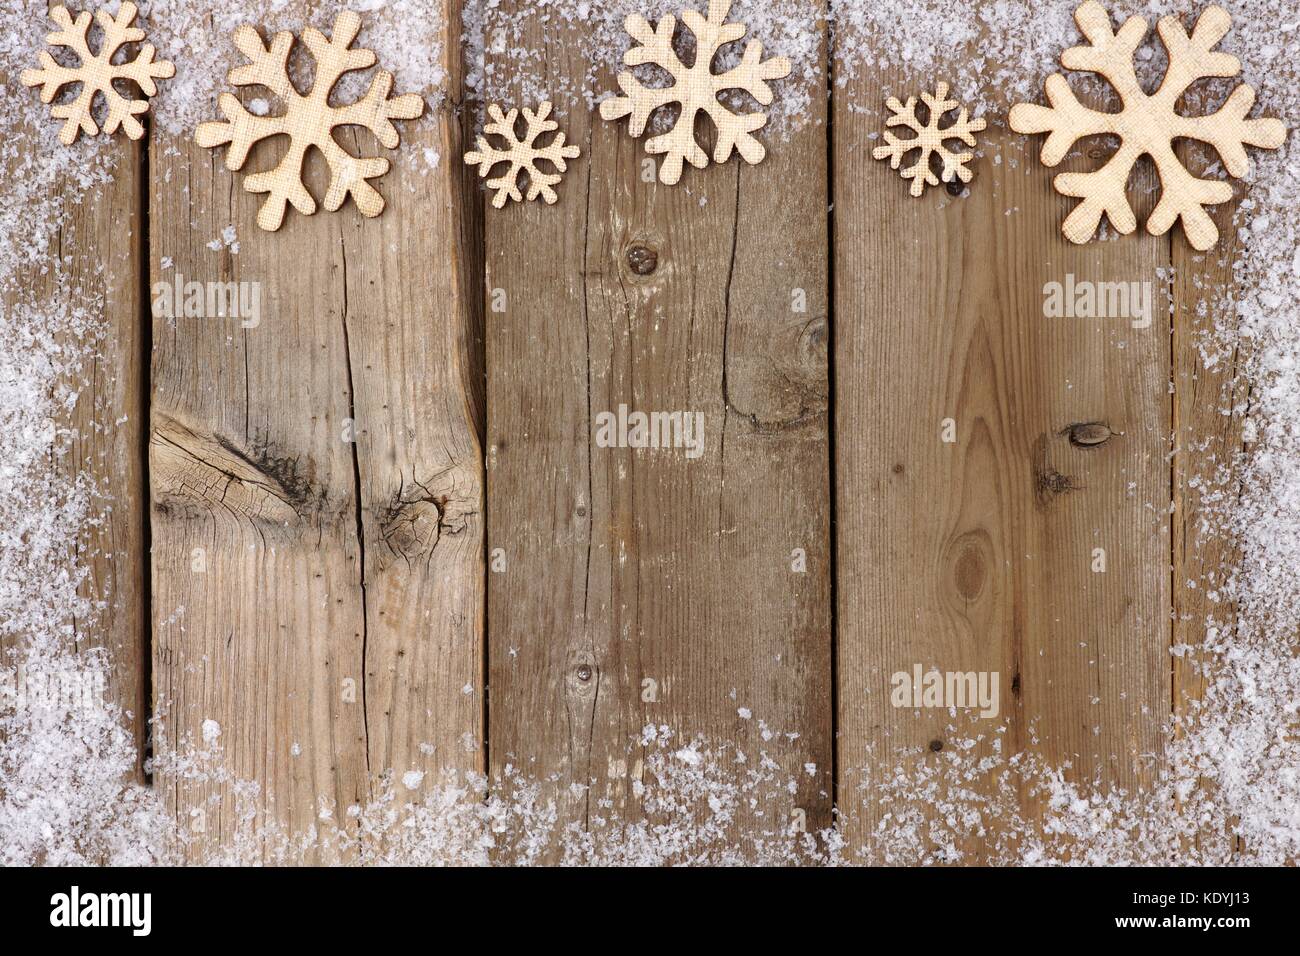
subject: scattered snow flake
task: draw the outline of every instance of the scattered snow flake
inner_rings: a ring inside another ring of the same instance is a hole
[[[220,723],[214,719],[209,718],[203,721],[201,727],[201,733],[203,741],[207,744],[212,744],[222,735],[222,729]]]

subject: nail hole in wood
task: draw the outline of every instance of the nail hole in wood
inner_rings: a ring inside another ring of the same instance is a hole
[[[943,748],[944,745],[941,739],[933,739],[929,744],[929,749],[933,752],[940,752]]]
[[[592,668],[587,664],[581,664],[577,669],[577,676],[579,680],[586,682],[590,680],[592,676]]]

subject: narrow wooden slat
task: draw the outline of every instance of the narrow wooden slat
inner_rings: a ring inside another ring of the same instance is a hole
[[[95,634],[77,638],[107,648],[113,665],[109,697],[129,715],[138,752],[137,779],[143,777],[147,723],[151,708],[146,685],[148,595],[146,591],[147,547],[144,530],[146,483],[144,453],[145,389],[142,266],[141,182],[142,146],[129,142],[115,143],[114,178],[100,187],[98,194],[68,205],[71,214],[64,226],[67,246],[73,253],[75,287],[90,290],[99,283],[105,327],[91,379],[92,389],[83,393],[73,413],[72,426],[78,436],[73,459],[78,470],[94,475],[107,505],[101,521],[90,531],[84,554],[90,571],[87,586],[104,608],[95,623]]]
[[[1172,531],[1173,535],[1172,708],[1181,721],[1180,735],[1196,724],[1196,709],[1205,695],[1206,665],[1215,666],[1201,651],[1209,628],[1228,633],[1236,627],[1236,608],[1226,601],[1226,586],[1240,562],[1239,543],[1223,525],[1224,503],[1240,496],[1239,469],[1249,388],[1243,376],[1247,357],[1240,345],[1225,355],[1220,327],[1232,327],[1237,283],[1233,267],[1240,253],[1234,222],[1236,202],[1208,209],[1220,232],[1218,246],[1206,252],[1195,251],[1181,236],[1172,237],[1172,294],[1174,303],[1172,348],[1173,378]],[[1217,154],[1204,144],[1179,143],[1179,156],[1196,176],[1216,178]],[[1185,835],[1189,842],[1213,836],[1207,831]],[[1221,831],[1230,821],[1207,822],[1207,827]]]
[[[523,90],[549,87],[561,127],[583,150],[559,189],[559,204],[489,209],[486,223],[489,525],[490,761],[497,774],[516,767],[558,805],[561,824],[574,822],[601,837],[601,822],[635,822],[645,817],[635,785],[653,783],[643,761],[656,749],[632,744],[647,724],[672,728],[676,748],[703,734],[712,745],[734,743],[748,762],[722,768],[733,783],[766,755],[779,766],[776,782],[738,815],[752,832],[785,833],[802,813],[810,830],[830,822],[831,729],[827,381],[826,135],[822,97],[814,92],[806,121],[788,138],[770,135],[764,164],[688,169],[674,188],[646,181],[644,144],[589,112],[578,91],[587,72],[581,28],[540,19],[528,25],[509,60],[542,63],[540,79],[499,67],[500,87],[489,92],[506,107],[531,105]],[[594,439],[598,414],[629,410],[704,413],[704,453],[599,447]],[[600,63],[599,82],[614,91],[612,64]],[[503,2],[500,16],[512,17],[528,5]]]
[[[63,303],[70,312],[91,308],[101,333],[95,342],[78,341],[71,332],[61,345],[73,353],[89,347],[94,356],[83,370],[84,381],[67,383],[79,390],[76,404],[59,412],[53,427],[73,435],[69,454],[57,460],[58,477],[68,481],[87,480],[96,492],[90,507],[94,519],[68,549],[68,567],[87,571],[81,594],[101,607],[91,620],[73,620],[76,649],[104,648],[110,665],[104,696],[109,706],[124,710],[139,753],[144,753],[149,705],[145,689],[146,550],[142,526],[145,483],[141,435],[143,412],[141,262],[141,145],[123,138],[96,146],[109,176],[87,189],[73,182],[57,181],[50,187],[63,212],[55,234],[49,237],[48,256],[3,277],[0,287],[6,313],[17,307],[45,308]],[[31,151],[23,160],[21,176],[31,176],[27,162],[44,162],[40,150],[61,148],[57,144],[41,143],[34,133],[12,139]],[[37,238],[12,235],[8,241],[36,243]],[[136,780],[144,780],[143,761],[137,761]]]
[[[1044,287],[1050,281],[1154,281],[1168,258],[1167,242],[1141,235],[1071,247],[1059,231],[1071,202],[1055,194],[1034,142],[990,125],[967,198],[956,199],[939,187],[914,200],[897,174],[869,157],[890,95],[904,99],[932,86],[932,76],[865,66],[835,91],[835,321],[840,791],[850,844],[900,860],[997,859],[1013,814],[1038,812],[1029,796],[998,797],[998,772],[966,774],[974,759],[1033,749],[1072,780],[1134,787],[1149,779],[1168,705],[1169,526],[1167,296],[1154,286],[1152,327],[1134,330],[1125,319],[1045,318]],[[999,673],[1001,711],[995,719],[891,705],[892,674],[927,669]],[[1069,438],[1072,424],[1105,422],[1112,436],[1100,446],[1078,447]],[[985,801],[1001,808],[985,815],[986,832],[953,813]],[[962,102],[1006,104],[989,88],[953,90]],[[899,835],[908,814],[938,821],[935,829]],[[1107,154],[1094,153],[1069,160],[1061,169],[1090,168]],[[1105,573],[1094,572],[1095,548],[1105,551]],[[948,418],[957,441],[942,441]],[[874,828],[891,813],[887,836]]]
[[[291,210],[278,233],[262,232],[255,224],[261,197],[248,194],[215,154],[185,140],[159,141],[153,149],[151,279],[258,283],[261,324],[245,329],[236,318],[155,319],[151,455],[153,497],[156,697],[167,715],[166,744],[177,751],[219,729],[221,777],[193,780],[174,774],[165,781],[183,823],[205,830],[198,843],[238,848],[242,827],[263,827],[253,854],[270,855],[272,823],[296,834],[350,825],[347,808],[380,796],[378,776],[392,770],[405,798],[418,799],[400,780],[409,771],[480,767],[482,740],[482,505],[478,423],[481,406],[471,265],[459,252],[468,229],[456,209],[460,173],[448,159],[460,149],[458,125],[444,110],[433,120],[402,127],[402,150],[378,186],[389,204],[379,219],[364,220],[352,205],[306,218]],[[266,169],[281,153],[265,142],[254,148],[244,171]],[[459,52],[450,25],[426,42],[440,45],[450,69]],[[253,818],[241,824],[238,785],[257,784]],[[368,134],[346,132],[341,141],[367,155],[382,155]],[[309,158],[308,187],[323,198],[326,173]],[[240,249],[207,246],[233,223]],[[439,163],[428,170],[425,150],[437,151]]]

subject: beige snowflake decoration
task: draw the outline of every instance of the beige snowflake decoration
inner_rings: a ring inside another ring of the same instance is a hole
[[[147,97],[157,93],[155,80],[173,77],[176,69],[170,61],[154,61],[155,48],[146,42],[130,62],[112,63],[113,58],[124,45],[143,41],[144,30],[130,26],[138,15],[135,3],[124,2],[115,18],[102,8],[94,16],[104,34],[97,55],[89,49],[90,12],[82,11],[74,21],[64,6],[56,6],[49,16],[60,28],[46,37],[49,46],[66,48],[75,54],[80,63],[74,67],[62,66],[47,50],[40,54],[41,70],[24,70],[20,78],[25,87],[41,86],[40,99],[49,104],[63,87],[80,83],[82,89],[72,102],[55,105],[50,112],[53,117],[67,120],[58,137],[64,145],[71,145],[82,131],[91,137],[100,132],[91,112],[98,93],[108,105],[103,131],[111,135],[120,126],[130,139],[140,139],[145,130],[136,117],[148,111],[148,100],[130,98],[114,88],[114,81],[133,81]]]
[[[902,170],[901,177],[912,180],[910,196],[920,197],[927,184],[937,186],[940,182],[931,168],[932,158],[937,158],[942,165],[941,180],[946,184],[955,177],[965,183],[970,182],[973,174],[966,164],[974,157],[972,152],[953,153],[945,145],[945,141],[960,140],[970,147],[976,144],[974,133],[984,130],[986,123],[983,118],[969,119],[967,108],[962,107],[956,120],[946,128],[941,125],[942,117],[959,106],[957,101],[947,99],[949,87],[946,82],[938,82],[933,96],[923,91],[921,97],[928,110],[928,123],[922,124],[916,114],[917,100],[911,96],[904,105],[892,96],[886,104],[892,114],[886,121],[886,127],[903,125],[917,135],[905,140],[886,130],[883,135],[887,144],[873,149],[873,157],[878,160],[890,159],[891,168],[897,170],[908,153],[919,150],[920,154],[915,163]]]
[[[573,145],[565,146],[565,133],[557,133],[546,147],[538,147],[537,140],[544,134],[558,129],[558,123],[548,119],[553,105],[549,102],[542,102],[535,113],[527,108],[523,109],[526,130],[522,140],[515,131],[520,110],[512,109],[506,115],[497,104],[489,105],[488,112],[491,120],[477,138],[477,148],[466,153],[464,159],[467,164],[479,166],[479,177],[487,177],[492,168],[502,163],[511,164],[504,174],[487,182],[488,187],[496,190],[492,205],[500,210],[510,198],[517,202],[524,201],[519,188],[519,175],[526,172],[528,177],[527,201],[532,201],[541,196],[547,204],[554,204],[558,198],[552,187],[560,182],[567,168],[566,160],[580,156],[579,146]],[[505,140],[506,148],[499,149],[492,146],[485,136],[498,136]],[[556,169],[557,173],[543,173],[536,164],[544,159]]]
[[[723,73],[712,73],[713,61],[721,48],[745,36],[745,25],[726,22],[732,0],[710,0],[707,20],[694,10],[683,11],[682,20],[696,38],[696,53],[691,67],[680,60],[672,45],[676,19],[666,14],[653,29],[645,18],[636,14],[626,17],[625,30],[638,42],[625,53],[624,62],[629,67],[647,64],[659,66],[670,74],[674,83],[663,88],[644,86],[631,71],[623,71],[617,79],[624,95],[605,99],[600,108],[603,119],[614,120],[631,115],[629,130],[634,137],[641,136],[652,113],[668,104],[679,103],[682,109],[671,130],[645,142],[648,155],[667,154],[658,174],[662,183],[670,185],[679,182],[684,162],[703,169],[710,160],[695,139],[695,118],[703,110],[718,130],[713,162],[725,163],[735,148],[750,165],[763,161],[766,148],[750,134],[767,124],[765,113],[736,114],[728,110],[718,99],[719,92],[741,89],[763,105],[772,103],[773,94],[766,80],[785,78],[792,71],[789,59],[777,56],[762,62],[762,43],[753,40],[746,46],[739,64]]]
[[[1101,74],[1119,94],[1123,107],[1119,113],[1097,112],[1080,104],[1063,75],[1053,74],[1045,84],[1050,107],[1018,103],[1009,114],[1011,127],[1022,134],[1049,133],[1040,155],[1044,166],[1055,167],[1079,139],[1103,133],[1120,138],[1120,147],[1102,168],[1088,173],[1063,173],[1053,179],[1057,192],[1081,200],[1064,222],[1063,232],[1071,242],[1084,243],[1092,238],[1104,213],[1121,234],[1133,233],[1137,220],[1124,192],[1130,172],[1141,155],[1151,156],[1161,179],[1161,199],[1146,223],[1151,235],[1164,235],[1180,217],[1187,239],[1197,250],[1209,250],[1218,240],[1218,230],[1204,207],[1229,201],[1233,191],[1230,182],[1198,179],[1183,166],[1172,147],[1177,138],[1197,140],[1214,146],[1230,176],[1241,177],[1249,170],[1245,145],[1274,149],[1283,144],[1287,129],[1274,118],[1245,119],[1256,98],[1251,86],[1239,84],[1218,111],[1205,116],[1185,117],[1175,110],[1179,99],[1200,78],[1238,76],[1242,66],[1236,57],[1213,49],[1230,29],[1231,17],[1219,6],[1210,6],[1201,14],[1190,37],[1177,17],[1163,16],[1157,28],[1170,62],[1158,92],[1147,96],[1135,73],[1134,55],[1147,33],[1147,21],[1134,15],[1115,33],[1108,14],[1099,3],[1089,0],[1076,9],[1075,20],[1090,45],[1070,48],[1063,52],[1060,63],[1067,69]]]
[[[385,175],[390,165],[387,158],[354,157],[334,140],[332,129],[349,125],[367,128],[385,148],[395,149],[400,140],[392,119],[414,119],[423,113],[422,97],[409,93],[389,99],[395,78],[383,69],[375,74],[365,95],[356,102],[335,107],[328,102],[332,90],[344,73],[373,67],[377,58],[372,50],[349,48],[360,31],[360,16],[345,10],[336,18],[331,39],[312,26],[303,31],[303,40],[315,60],[315,81],[308,95],[300,94],[288,74],[288,61],[295,37],[287,32],[277,32],[268,48],[255,28],[244,24],[234,32],[234,41],[250,62],[230,71],[228,78],[233,86],[263,86],[285,103],[283,116],[256,115],[248,111],[232,93],[222,93],[218,106],[227,119],[199,124],[195,138],[200,147],[215,147],[229,143],[225,164],[230,171],[241,169],[254,143],[285,133],[291,138],[287,153],[274,169],[247,176],[243,186],[248,193],[269,193],[258,214],[258,226],[272,232],[281,226],[288,202],[306,216],[314,213],[317,205],[301,179],[306,151],[313,146],[322,152],[331,174],[323,205],[327,211],[336,211],[350,194],[361,213],[369,218],[381,214],[385,200],[367,181]]]

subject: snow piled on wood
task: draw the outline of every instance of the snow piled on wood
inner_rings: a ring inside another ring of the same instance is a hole
[[[1245,0],[1227,5],[1234,26],[1220,47],[1242,59],[1244,77],[1260,94],[1254,115],[1278,115],[1292,130],[1279,152],[1252,151],[1245,197],[1236,208],[1235,289],[1214,293],[1204,305],[1211,329],[1198,343],[1206,368],[1235,360],[1249,388],[1249,397],[1197,395],[1246,420],[1244,452],[1220,461],[1216,473],[1195,480],[1201,507],[1196,545],[1223,539],[1242,549],[1242,565],[1227,576],[1196,582],[1216,611],[1194,625],[1205,632],[1201,646],[1170,648],[1198,668],[1206,685],[1202,700],[1177,702],[1187,716],[1169,731],[1152,788],[1125,794],[1070,782],[1068,774],[1024,760],[996,762],[997,792],[1012,779],[1041,793],[1050,809],[1045,828],[1021,819],[1013,801],[998,808],[1018,845],[1008,859],[1149,863],[1283,862],[1300,856],[1300,520],[1300,225],[1293,211],[1300,202],[1300,143],[1295,129],[1300,113],[1300,12],[1290,0]],[[921,79],[944,77],[959,91],[982,92],[991,123],[1004,126],[1006,105],[1020,101],[1043,102],[1042,86],[1064,49],[1081,41],[1073,19],[1076,0],[865,0],[833,0],[836,39],[835,84],[843,90],[864,68],[892,70]],[[988,802],[969,796],[965,762],[949,756],[946,770],[918,767],[895,783],[905,798],[923,772],[934,809],[923,815],[931,842],[959,847],[965,812]],[[1188,27],[1203,5],[1150,0],[1107,4],[1116,25],[1128,16],[1181,15]],[[1165,55],[1152,30],[1138,58],[1139,76],[1150,90],[1164,73]],[[1235,80],[1203,90],[1195,104],[1208,112],[1222,102]],[[1016,162],[1037,162],[1038,140],[1026,138]],[[919,837],[903,858],[925,857]],[[880,104],[863,103],[857,109],[880,115]],[[1225,175],[1216,161],[1208,175]]]
[[[1222,412],[1246,419],[1244,448],[1198,482],[1202,540],[1230,540],[1242,549],[1240,569],[1200,582],[1214,611],[1194,623],[1203,641],[1170,652],[1202,669],[1206,691],[1150,763],[1151,784],[1131,793],[1096,785],[1028,753],[1005,753],[999,733],[953,725],[944,751],[878,754],[839,792],[839,826],[801,833],[787,815],[794,781],[768,757],[650,725],[629,746],[629,758],[644,761],[632,791],[646,821],[630,824],[592,791],[586,828],[572,823],[553,780],[510,767],[500,777],[412,775],[396,767],[376,779],[366,805],[321,808],[319,825],[307,833],[281,832],[263,811],[270,796],[223,771],[220,734],[157,758],[157,779],[228,786],[238,799],[237,838],[219,850],[172,822],[150,788],[132,783],[137,762],[127,714],[108,699],[0,700],[0,863],[267,862],[472,863],[560,860],[571,863],[957,862],[979,842],[981,860],[1015,863],[1279,863],[1300,856],[1300,654],[1300,220],[1300,149],[1294,130],[1282,152],[1253,154],[1248,196],[1237,206],[1236,290],[1209,291],[1202,351],[1206,368],[1233,362],[1250,385],[1247,397],[1219,396]],[[79,643],[103,609],[88,594],[88,565],[79,543],[112,504],[71,462],[69,416],[94,362],[102,325],[96,292],[75,286],[55,240],[67,203],[89,202],[115,169],[103,137],[61,148],[54,123],[33,92],[20,90],[0,101],[0,157],[7,183],[0,197],[0,542],[0,667],[30,675],[72,675],[93,687],[109,686],[111,653]],[[830,10],[835,59],[831,83],[848,90],[866,68],[946,80],[997,127],[1011,101],[1041,100],[1042,82],[1076,38],[1072,0],[833,0]],[[466,16],[469,83],[480,99],[573,101],[591,109],[610,91],[628,42],[621,20],[634,10],[652,18],[682,9],[682,0],[537,0],[509,14],[494,2],[471,3]],[[152,121],[168,135],[183,136],[211,115],[235,55],[229,33],[242,21],[301,32],[299,7],[287,0],[213,6],[188,0],[154,0],[140,5],[148,36],[179,70],[153,100]],[[1239,55],[1261,98],[1256,113],[1300,119],[1300,16],[1291,0],[1244,0],[1229,5],[1235,24],[1223,47]],[[732,13],[771,54],[791,57],[795,73],[778,87],[768,136],[779,137],[806,118],[811,97],[822,95],[820,20],[810,4],[788,0],[738,0]],[[361,37],[403,88],[419,90],[436,106],[445,87],[436,6],[410,0],[355,0],[366,22]],[[19,0],[0,0],[10,30],[0,39],[0,65],[10,77],[36,62],[48,25]],[[553,87],[536,37],[574,37],[548,50],[586,64],[581,83]],[[1110,6],[1114,16],[1188,13],[1183,3],[1143,0]],[[1159,78],[1164,54],[1151,44],[1140,62],[1143,78]],[[325,4],[311,21],[327,30],[341,4]],[[1020,162],[1036,162],[1037,142],[1026,139]],[[861,102],[847,108],[879,115],[884,104]]]
[[[302,19],[302,4],[289,0],[241,0],[235,3],[206,3],[195,0],[148,0],[139,3],[150,39],[164,55],[176,57],[178,72],[153,103],[156,125],[168,135],[191,138],[198,123],[219,118],[216,105],[220,92],[233,92],[227,81],[227,71],[245,61],[232,40],[235,29],[244,24],[256,25],[267,40],[277,31],[289,31],[297,38],[291,60],[291,74],[300,92],[308,92],[314,72],[311,58],[300,38],[303,30],[310,25],[331,36],[336,15],[347,9],[362,16],[362,29],[353,47],[373,50],[377,57],[376,68],[349,73],[338,84],[332,102],[351,102],[365,93],[375,69],[385,69],[395,75],[394,93],[417,92],[426,99],[425,123],[441,103],[447,76],[442,64],[445,23],[438,3],[421,0],[354,0],[316,4],[309,20]]]
[[[168,826],[150,791],[131,783],[138,759],[127,716],[103,694],[111,683],[112,663],[105,649],[79,646],[79,635],[93,634],[101,606],[89,594],[84,538],[108,506],[90,476],[78,472],[70,452],[78,436],[67,425],[95,358],[102,326],[96,292],[76,286],[69,274],[78,250],[54,242],[66,206],[88,200],[113,173],[108,156],[86,140],[66,149],[57,142],[58,127],[33,93],[13,90],[0,101],[0,167],[5,170],[5,189],[0,192],[0,426],[0,864],[151,863],[161,859]],[[11,78],[35,62],[47,28],[26,3],[4,0],[0,7],[6,22],[17,27],[0,40],[0,71]],[[33,298],[33,288],[49,290]]]
[[[627,16],[638,13],[654,25],[667,14],[676,16],[679,51],[686,63],[694,62],[694,37],[681,23],[681,10],[691,7],[705,14],[707,2],[689,4],[680,0],[538,0],[506,9],[494,2],[470,3],[466,8],[467,86],[484,101],[530,106],[549,98],[561,111],[583,105],[591,111],[605,98],[618,93],[616,75],[624,69],[623,55],[634,43],[623,27]],[[769,120],[760,137],[780,136],[807,121],[813,95],[824,96],[825,82],[822,69],[824,17],[809,0],[735,0],[727,20],[748,27],[746,37],[721,49],[716,69],[728,69],[737,64],[746,45],[752,40],[762,42],[764,57],[780,55],[792,61],[792,75],[772,83],[774,102],[764,108]],[[667,72],[650,65],[636,68],[642,81],[651,86],[665,86],[669,80]],[[581,69],[577,82],[547,61],[560,55]],[[727,102],[732,109],[748,112],[759,105],[744,95]],[[650,132],[663,132],[668,121],[661,115],[651,120]]]

